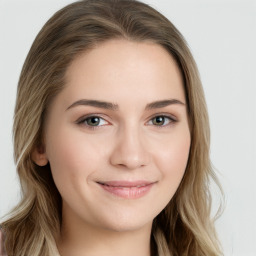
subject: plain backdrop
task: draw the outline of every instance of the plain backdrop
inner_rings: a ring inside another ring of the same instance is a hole
[[[256,256],[256,138],[255,134],[256,126],[256,50],[256,1],[242,0],[153,0],[144,0],[168,17],[186,38],[198,65],[205,91],[210,117],[212,139],[211,148],[211,158],[224,189],[226,200],[226,207],[222,216],[216,223],[218,232],[224,248],[225,256]],[[11,132],[17,82],[24,60],[35,37],[45,22],[59,9],[72,1],[62,0],[0,0],[0,164],[0,216],[4,215],[18,202],[20,192],[13,159],[12,136]],[[218,198],[213,188],[214,198],[214,206],[217,206]]]

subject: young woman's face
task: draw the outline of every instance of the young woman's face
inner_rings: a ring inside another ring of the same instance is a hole
[[[147,226],[151,226],[153,220],[164,208],[172,198],[179,185],[184,173],[188,159],[190,144],[190,134],[186,109],[186,104],[181,75],[178,68],[173,59],[161,46],[151,43],[138,43],[121,40],[111,40],[76,58],[69,68],[66,75],[66,86],[56,98],[50,108],[45,127],[45,157],[49,160],[54,180],[63,200],[63,212],[64,220],[75,221],[94,227],[120,231],[136,229]]]

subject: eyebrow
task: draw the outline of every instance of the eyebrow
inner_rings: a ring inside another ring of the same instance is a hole
[[[75,102],[66,109],[67,110],[68,110],[74,107],[83,105],[84,106],[90,106],[104,109],[111,110],[118,110],[118,105],[113,103],[107,102],[96,100],[95,100],[82,99]]]
[[[79,100],[70,105],[66,110],[68,110],[74,107],[79,106],[90,106],[109,110],[116,111],[119,109],[119,106],[116,104],[108,102],[96,100],[82,99],[80,100]],[[155,101],[146,105],[145,110],[149,110],[166,107],[167,106],[176,104],[185,106],[186,104],[179,100],[175,99],[167,99],[163,100]]]
[[[167,106],[176,104],[185,106],[185,102],[184,104],[182,101],[175,99],[165,99],[167,100],[163,100],[157,101],[147,104],[145,109],[148,110],[160,108],[166,107]]]

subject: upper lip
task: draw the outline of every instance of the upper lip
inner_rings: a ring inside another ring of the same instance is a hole
[[[133,187],[140,187],[150,185],[156,182],[145,181],[141,180],[136,180],[138,181],[98,181],[97,183],[101,184],[102,185],[110,186],[115,187],[128,187],[126,188]]]

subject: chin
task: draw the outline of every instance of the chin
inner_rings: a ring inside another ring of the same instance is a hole
[[[141,229],[150,228],[151,230],[152,225],[152,221],[148,223],[129,223],[131,222],[125,223],[115,223],[111,225],[106,225],[105,228],[106,230],[114,232],[129,232],[136,231]]]
[[[127,214],[127,212],[124,214],[118,214],[110,216],[106,216],[101,218],[100,222],[97,222],[99,227],[100,227],[106,230],[118,232],[126,232],[138,230],[140,229],[151,228],[154,217],[155,216],[148,216],[147,217],[145,213],[139,214],[135,214],[135,212],[132,214]]]

